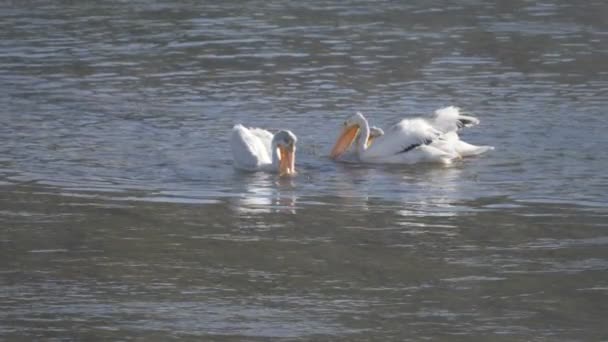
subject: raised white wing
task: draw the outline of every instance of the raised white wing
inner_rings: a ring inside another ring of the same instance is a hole
[[[260,129],[253,129],[257,131],[255,133],[251,130],[239,124],[233,127],[230,140],[234,163],[234,167],[247,170],[257,170],[264,165],[271,164],[272,162],[270,150],[270,143],[267,143],[264,139],[266,138],[259,138],[262,134]]]
[[[459,108],[454,106],[450,106],[442,108],[435,111],[431,119],[431,124],[437,129],[445,133],[457,131],[459,129],[465,127],[470,127],[479,124],[479,120],[477,118],[470,116],[462,115]]]
[[[442,132],[434,128],[424,119],[417,118],[415,119],[404,119],[387,130],[384,135],[376,139],[372,145],[364,152],[364,159],[383,158],[410,151],[410,150],[422,145],[429,144],[440,136]]]

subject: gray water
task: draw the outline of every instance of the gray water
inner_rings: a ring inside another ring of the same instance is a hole
[[[0,340],[122,340],[265,341],[269,340],[380,341],[598,341],[608,338],[608,152],[608,119],[608,4],[604,1],[354,1],[134,1],[0,1]],[[462,138],[470,143],[496,146],[494,151],[447,166],[423,165],[400,167],[341,165],[326,158],[344,118],[359,110],[382,128],[402,118],[428,114],[445,105],[457,105],[481,119],[481,125],[463,132]],[[290,180],[267,174],[244,174],[233,170],[227,137],[235,122],[272,129],[289,128],[298,135],[298,176]]]

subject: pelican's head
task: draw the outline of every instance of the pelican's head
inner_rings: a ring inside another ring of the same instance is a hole
[[[273,140],[278,151],[279,161],[279,175],[295,175],[295,155],[297,139],[295,135],[291,131],[287,130],[281,130],[275,134]]]
[[[333,159],[338,159],[343,153],[347,151],[355,140],[361,128],[365,121],[365,119],[361,113],[357,112],[344,121],[342,131],[335,144],[329,156]]]
[[[368,148],[371,146],[374,140],[375,139],[383,135],[384,135],[384,131],[382,129],[375,126],[372,126],[370,129],[370,134],[368,139],[366,143]]]

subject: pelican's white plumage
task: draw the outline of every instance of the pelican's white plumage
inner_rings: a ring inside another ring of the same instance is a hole
[[[389,128],[384,135],[376,139],[372,145],[368,146],[364,142],[370,134],[369,124],[361,113],[357,113],[346,120],[344,128],[331,153],[331,158],[339,158],[355,141],[358,158],[363,163],[386,163],[407,164],[427,161],[434,162],[450,163],[453,159],[479,154],[494,148],[489,146],[475,146],[460,140],[457,133],[458,129],[478,124],[479,120],[473,117],[460,114],[459,108],[451,106],[437,110],[432,117],[405,119]],[[361,139],[357,139],[360,135]]]
[[[266,130],[258,128],[248,128],[238,124],[233,127],[230,140],[234,164],[234,168],[250,171],[258,171],[277,172],[282,175],[290,175],[295,173],[295,146],[297,139],[295,135],[289,130],[282,130],[274,134]]]

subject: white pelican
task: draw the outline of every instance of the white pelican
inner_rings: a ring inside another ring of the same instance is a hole
[[[460,128],[472,126],[478,124],[479,120],[470,116],[461,115],[459,108],[451,106],[437,110],[431,118],[419,118],[405,119],[389,128],[385,134],[375,140],[373,144],[368,146],[365,142],[371,133],[368,122],[361,113],[357,113],[348,118],[344,123],[344,127],[331,152],[330,157],[337,160],[356,140],[356,152],[360,161],[366,163],[384,163],[407,164],[425,161],[449,163],[454,159],[479,154],[494,148],[490,146],[475,146],[460,140],[456,132]],[[356,139],[359,135],[362,139]]]
[[[231,136],[231,146],[235,168],[250,171],[258,171],[277,172],[282,175],[295,175],[295,155],[297,138],[290,130],[282,130],[273,135],[273,134],[266,130],[257,128],[247,128],[237,123],[233,128]]]

